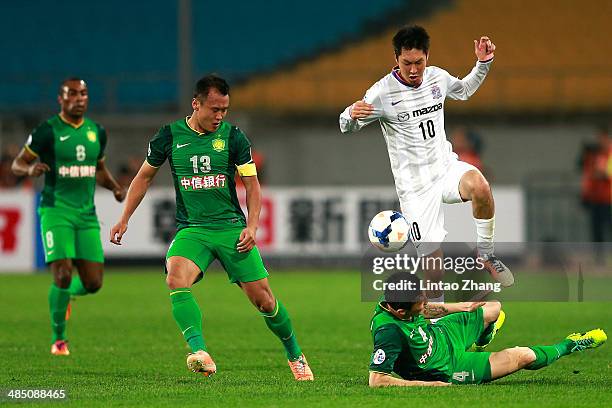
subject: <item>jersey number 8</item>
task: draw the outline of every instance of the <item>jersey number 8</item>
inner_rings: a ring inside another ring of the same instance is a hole
[[[79,161],[84,161],[86,158],[86,151],[84,146],[82,145],[77,145],[76,148],[76,159]]]

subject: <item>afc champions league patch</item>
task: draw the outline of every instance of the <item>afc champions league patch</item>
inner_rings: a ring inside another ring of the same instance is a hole
[[[373,360],[373,364],[379,365],[383,363],[385,360],[386,356],[384,350],[380,349],[379,349],[374,353]]]
[[[217,138],[212,141],[212,147],[215,151],[220,152],[224,150],[225,146],[225,141],[221,139]]]
[[[431,89],[432,95],[434,99],[438,99],[442,97],[441,91],[439,87],[437,85],[433,85]]]

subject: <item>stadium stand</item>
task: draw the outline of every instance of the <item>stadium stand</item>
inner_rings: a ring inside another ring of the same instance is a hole
[[[175,108],[178,95],[177,1],[150,0],[146,2],[128,2],[117,0],[88,4],[86,8],[78,0],[67,0],[59,4],[39,1],[29,2],[15,2],[4,6],[0,18],[0,34],[4,40],[0,49],[5,57],[0,68],[0,111],[39,110],[39,101],[53,99],[59,82],[68,75],[77,75],[87,79],[90,88],[92,108],[99,111],[144,110],[166,110]],[[383,22],[390,21],[398,8],[403,8],[407,0],[354,0],[349,4],[339,0],[315,0],[298,10],[281,0],[272,0],[265,2],[218,3],[191,1],[193,34],[192,69],[194,77],[214,70],[234,82],[243,80],[256,73],[271,72],[305,58],[313,58],[325,50],[336,47],[347,39],[356,38],[364,32],[380,32]]]
[[[483,0],[459,0],[452,3],[453,7],[440,7],[428,18],[405,19],[405,23],[421,24],[427,28],[432,38],[430,64],[441,66],[455,76],[465,76],[474,62],[472,40],[483,34],[489,34],[498,47],[497,60],[485,87],[481,89],[469,104],[448,103],[452,112],[488,112],[493,111],[545,113],[550,112],[610,111],[612,107],[610,96],[612,89],[612,50],[607,31],[607,18],[612,12],[612,2],[602,0],[588,2],[505,0],[494,2]],[[397,26],[380,34],[323,55],[313,61],[307,61],[291,68],[253,79],[234,92],[234,103],[246,109],[268,109],[283,111],[338,109],[363,96],[363,92],[390,69],[394,62],[390,43]],[[479,33],[469,27],[474,19],[478,19]]]
[[[126,2],[118,0],[88,3],[87,7],[77,0],[68,0],[59,4],[41,1],[27,2],[13,2],[9,5],[3,5],[0,21],[0,34],[4,40],[2,44],[3,63],[0,67],[0,109],[13,111],[27,109],[33,110],[39,108],[40,100],[52,100],[56,94],[58,83],[67,76],[78,75],[88,80],[92,98],[92,108],[100,108],[104,105],[119,108],[145,100],[150,105],[164,104],[173,99],[176,92],[176,9],[173,4],[159,0],[148,1],[146,9],[136,2]]]

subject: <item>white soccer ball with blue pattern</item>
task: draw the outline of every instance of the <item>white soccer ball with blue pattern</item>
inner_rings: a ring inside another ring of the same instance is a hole
[[[396,252],[403,248],[409,240],[409,225],[401,213],[390,210],[379,212],[372,220],[368,229],[368,236],[373,246],[385,252]]]

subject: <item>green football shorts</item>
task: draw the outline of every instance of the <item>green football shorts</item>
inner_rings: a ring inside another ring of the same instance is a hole
[[[175,256],[180,256],[191,260],[200,268],[201,272],[196,282],[202,279],[204,273],[214,259],[219,259],[231,283],[256,281],[267,277],[268,273],[263,262],[257,246],[245,253],[239,253],[236,248],[243,227],[230,227],[223,229],[213,229],[201,227],[187,227],[178,231],[167,252],[166,259]]]
[[[100,226],[96,214],[83,214],[75,210],[46,207],[39,207],[38,212],[40,217],[41,233],[45,256],[45,262],[50,263],[57,260],[66,259],[82,259],[90,261],[103,263],[104,259],[100,233]]]
[[[453,313],[438,320],[435,325],[442,327],[448,338],[451,351],[451,376],[450,381],[455,384],[479,384],[485,382],[491,381],[491,369],[489,361],[490,352],[469,352],[467,351],[476,341],[484,331],[484,319],[482,306],[476,310],[472,312]]]

